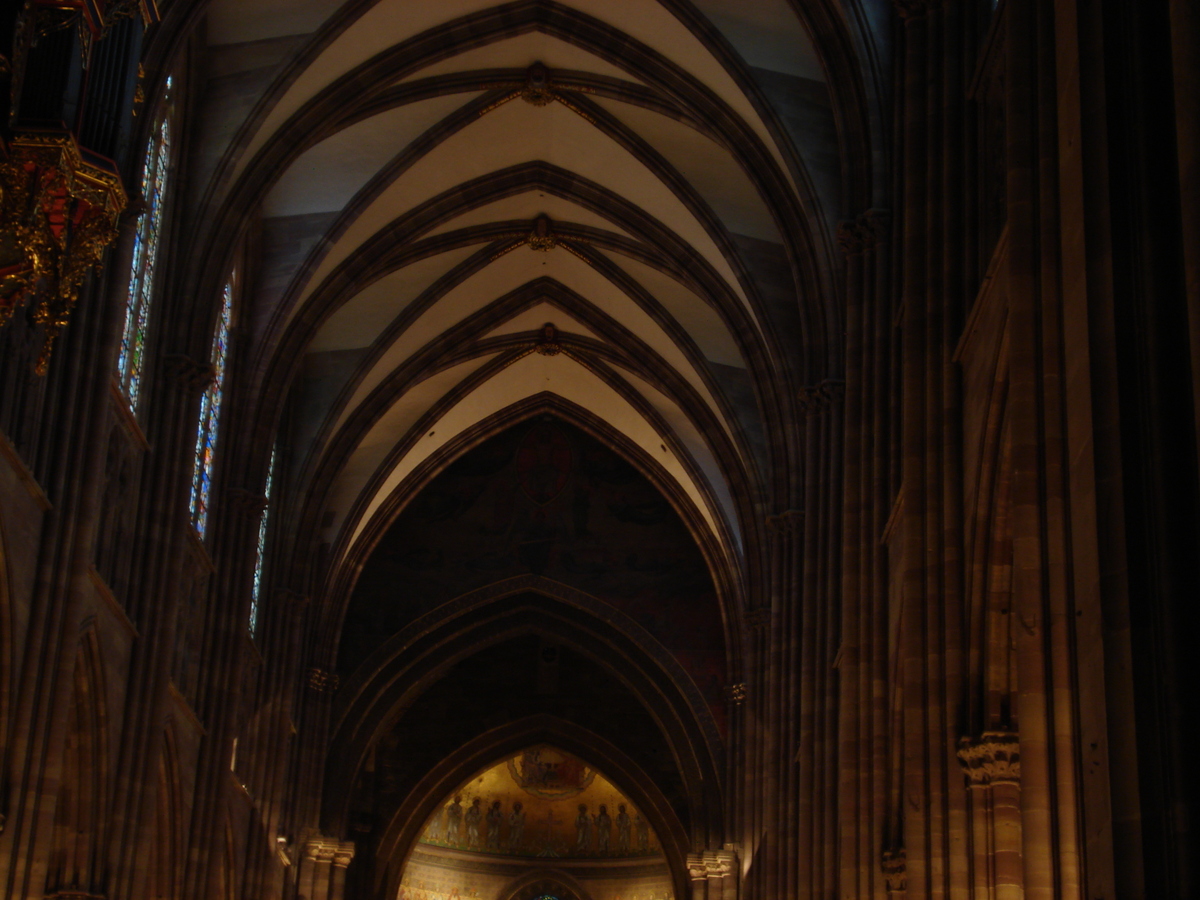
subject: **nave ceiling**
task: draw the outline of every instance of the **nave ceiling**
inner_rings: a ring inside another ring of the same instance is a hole
[[[762,554],[764,516],[793,503],[795,448],[785,445],[782,425],[803,415],[801,393],[839,380],[841,322],[834,226],[847,209],[871,205],[869,114],[856,55],[838,50],[867,40],[870,23],[844,20],[836,4],[666,0],[541,2],[304,2],[217,0],[205,9],[207,45],[188,77],[202,80],[188,166],[185,275],[203,309],[233,273],[245,354],[229,453],[250,483],[265,475],[268,441],[279,434],[288,489],[288,565],[317,567],[332,609],[344,609],[362,565],[408,499],[454,458],[520,418],[550,411],[618,449],[669,498],[703,552],[730,629]]]

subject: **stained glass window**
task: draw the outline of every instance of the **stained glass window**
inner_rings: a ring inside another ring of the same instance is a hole
[[[154,282],[155,266],[159,250],[171,149],[170,112],[171,78],[168,76],[161,120],[151,135],[146,149],[142,183],[142,193],[146,206],[135,233],[128,290],[125,321],[118,359],[118,373],[121,385],[131,409],[136,412],[140,391],[148,322]]]
[[[229,281],[223,291],[221,311],[213,339],[210,358],[214,371],[214,376],[201,399],[191,497],[191,517],[196,530],[203,536],[206,530],[214,455],[218,437],[219,416],[222,400],[228,357],[233,298],[233,282]]]
[[[256,635],[260,605],[260,596],[270,505],[276,461],[276,449],[272,449],[264,492],[267,501],[260,518],[249,618],[249,629],[252,636]]]

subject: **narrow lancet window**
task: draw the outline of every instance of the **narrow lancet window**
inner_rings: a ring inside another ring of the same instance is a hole
[[[266,504],[260,517],[252,591],[248,625],[251,636],[256,636],[260,609],[260,596],[267,535],[277,450],[273,448],[269,464],[264,492]]]
[[[167,77],[167,94],[163,99],[161,117],[150,138],[146,149],[142,181],[142,192],[145,208],[135,233],[128,289],[125,320],[118,360],[118,375],[122,389],[132,410],[136,412],[139,399],[148,324],[153,294],[154,278],[163,224],[163,216],[171,154],[171,80]]]
[[[228,358],[233,298],[233,284],[231,280],[224,288],[220,314],[213,339],[210,357],[213,369],[213,378],[202,396],[195,451],[195,458],[190,507],[193,525],[202,537],[206,531],[214,457],[219,431],[219,420]]]

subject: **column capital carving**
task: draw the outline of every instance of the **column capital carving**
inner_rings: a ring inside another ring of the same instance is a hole
[[[899,16],[906,20],[918,20],[925,17],[929,13],[935,11],[939,5],[939,0],[893,0],[893,4]]]
[[[306,595],[293,590],[289,588],[279,588],[274,593],[277,603],[287,609],[294,612],[302,611],[308,604],[310,598]]]
[[[906,860],[906,850],[902,847],[884,851],[882,855],[881,868],[888,894],[903,894],[906,890],[907,883]]]
[[[708,875],[708,869],[703,855],[697,854],[688,854],[686,861],[687,868],[690,881],[694,881],[707,879]]]
[[[748,610],[745,615],[745,622],[752,628],[757,630],[769,627],[772,616],[770,605],[764,605]]]
[[[833,403],[840,400],[844,394],[844,381],[837,379],[825,379],[816,385],[803,387],[799,392],[799,406],[802,413],[808,417],[813,417],[821,414],[828,410]]]
[[[888,210],[877,208],[870,208],[853,219],[838,223],[836,236],[840,249],[848,256],[870,249],[885,239],[890,222],[890,214]]]
[[[1020,784],[1020,755],[1018,734],[1008,731],[984,731],[979,738],[965,737],[960,739],[956,754],[963,768],[969,787],[983,787],[999,783]]]
[[[874,246],[887,238],[891,222],[891,211],[883,208],[870,208],[858,216],[856,220],[856,225],[866,242],[867,246]]]
[[[211,363],[201,363],[183,354],[169,354],[163,359],[164,371],[168,378],[174,382],[188,394],[198,394],[207,388],[215,377],[215,370]]]
[[[732,705],[739,705],[746,700],[748,693],[748,685],[744,682],[731,684],[726,686],[725,691],[725,695],[728,702]]]
[[[354,842],[340,842],[334,851],[332,864],[336,867],[341,868],[347,868],[354,857],[356,848]]]
[[[331,865],[337,867],[344,868],[348,866],[355,855],[356,845],[351,841],[341,841],[327,837],[316,837],[306,841],[303,848],[303,854],[305,859],[315,863]]]
[[[266,497],[254,491],[238,488],[234,488],[227,493],[233,508],[238,515],[248,519],[258,519],[266,508],[268,501]]]
[[[776,514],[766,516],[766,523],[769,531],[781,534],[790,534],[799,532],[802,527],[804,519],[804,511],[800,509],[789,509]]]
[[[733,874],[735,855],[729,851],[709,851],[702,856],[706,868],[707,878],[723,878]]]
[[[337,673],[324,670],[317,667],[311,667],[308,671],[307,681],[310,688],[319,693],[335,693],[341,683]]]
[[[865,246],[856,226],[856,220],[843,220],[838,223],[836,231],[836,240],[841,251],[847,256],[862,252]]]

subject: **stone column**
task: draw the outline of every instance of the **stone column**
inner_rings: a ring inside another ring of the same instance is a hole
[[[737,900],[738,891],[736,865],[736,854],[729,850],[719,850],[704,853],[703,859],[706,870],[708,900]]]
[[[708,891],[708,869],[703,854],[689,854],[687,858],[687,866],[689,881],[691,889],[691,900],[709,900]]]
[[[901,849],[885,851],[882,856],[881,867],[884,882],[889,900],[905,900],[907,888],[907,866],[905,850]]]
[[[978,738],[962,738],[957,754],[964,771],[971,796],[972,830],[975,846],[975,886],[979,896],[992,896],[999,900],[1021,900],[1024,895],[1024,879],[1022,855],[1022,829],[1020,803],[1020,750],[1017,734],[1005,731],[987,731]]]
[[[343,900],[346,870],[353,858],[355,850],[354,842],[344,842],[325,837],[314,837],[304,843],[298,876],[298,900]]]

